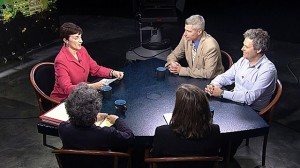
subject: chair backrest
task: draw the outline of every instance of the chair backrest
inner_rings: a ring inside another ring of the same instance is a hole
[[[274,107],[278,101],[282,94],[282,84],[279,79],[277,79],[276,84],[276,89],[272,96],[272,97],[269,104],[263,109],[259,112],[260,117],[261,116],[270,124],[272,120],[272,118],[274,111]]]
[[[145,152],[144,162],[148,163],[150,168],[165,167],[189,167],[199,167],[201,164],[201,167],[204,167],[217,168],[219,162],[223,161],[223,157],[217,156],[190,156],[170,157],[149,157],[149,149],[146,149]]]
[[[226,70],[230,68],[233,64],[232,58],[231,57],[228,53],[223,50],[221,50],[222,63],[225,69]]]
[[[54,63],[48,62],[42,62],[37,64],[31,69],[30,76],[30,80],[33,87],[35,91],[39,107],[40,113],[40,115],[51,109],[53,106],[59,104],[59,101],[57,101],[51,98],[50,95],[54,87],[55,80],[55,76]]]
[[[128,168],[131,167],[130,155],[129,153],[117,152],[110,151],[88,150],[74,150],[62,149],[58,149],[51,152],[55,154],[55,155],[60,168],[79,168],[88,167],[86,168],[95,167],[107,167],[111,168],[126,167]]]

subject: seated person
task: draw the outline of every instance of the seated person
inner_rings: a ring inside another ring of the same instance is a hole
[[[267,32],[261,29],[248,29],[244,34],[244,44],[241,50],[243,51],[243,57],[238,60],[233,66],[224,73],[219,75],[211,81],[211,84],[206,87],[205,91],[212,96],[215,96],[246,104],[251,106],[254,110],[259,111],[267,106],[276,88],[277,72],[275,65],[269,60],[265,54],[268,50],[270,42],[270,37]],[[222,86],[230,85],[235,84],[235,88],[231,91],[223,90]]]
[[[181,76],[189,76],[195,78],[202,78],[211,79],[220,74],[224,72],[224,68],[222,64],[222,60],[221,53],[219,46],[216,40],[210,35],[205,32],[205,21],[203,17],[199,15],[193,15],[186,19],[185,24],[185,31],[178,46],[169,54],[167,58],[167,62],[164,66],[168,67],[171,73],[180,75]],[[188,67],[183,67],[178,61],[183,58],[185,58],[188,64]]]
[[[123,72],[117,71],[98,65],[91,57],[87,51],[82,45],[83,42],[82,38],[83,30],[78,26],[73,23],[65,22],[60,28],[60,37],[64,43],[60,51],[56,57],[54,62],[55,74],[55,82],[53,91],[51,93],[50,97],[58,101],[63,101],[71,93],[75,86],[81,82],[87,82],[88,77],[89,75],[107,78],[115,77],[120,79],[123,78],[124,74]],[[97,90],[108,84],[99,81],[99,82],[91,83],[88,85],[92,88]]]
[[[243,57],[238,60],[234,65],[224,73],[219,75],[214,79],[211,82],[204,90],[211,96],[215,96],[231,100],[237,102],[244,103],[252,107],[257,113],[268,105],[272,96],[276,89],[277,71],[275,65],[269,60],[265,54],[268,50],[270,42],[270,37],[267,32],[262,29],[258,28],[259,29],[251,29],[247,30],[244,34],[244,40],[242,49],[243,53]],[[240,144],[242,143],[243,139],[237,139],[232,142],[231,155],[230,157],[233,158]],[[234,89],[230,91],[225,90],[223,87],[231,84],[235,85]]]
[[[212,113],[211,113],[208,100],[204,91],[203,91],[198,87],[194,85],[188,84],[184,84],[179,86],[176,92],[176,96],[175,105],[170,123],[170,125],[163,125],[156,128],[153,143],[153,147],[151,151],[151,156],[154,157],[179,156],[199,156],[203,155],[208,156],[217,156],[219,152],[220,144],[220,129],[218,125],[212,123]]]
[[[68,97],[65,102],[66,110],[70,118],[68,122],[62,122],[58,127],[59,137],[61,138],[64,149],[70,149],[93,150],[121,150],[126,149],[131,141],[134,137],[132,132],[118,116],[114,115],[109,115],[105,113],[100,113],[102,106],[102,98],[96,90],[92,89],[85,83],[80,83],[73,91]],[[103,120],[104,118],[108,118],[109,122],[114,125],[110,127],[100,127],[95,125],[96,120]]]

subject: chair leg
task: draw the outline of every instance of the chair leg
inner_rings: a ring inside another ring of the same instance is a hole
[[[249,146],[249,138],[246,138],[246,146]]]
[[[43,145],[46,146],[47,146],[46,138],[47,138],[45,133],[44,135],[43,133]]]
[[[47,137],[46,136],[48,135],[44,134],[43,135],[43,145],[50,148],[55,149],[59,149],[55,147],[51,145],[49,145],[47,143]]]
[[[268,131],[264,136],[263,144],[262,157],[262,166],[265,166],[266,150],[268,137]]]

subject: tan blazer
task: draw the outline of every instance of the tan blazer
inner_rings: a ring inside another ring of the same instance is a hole
[[[222,62],[221,54],[219,46],[216,40],[211,36],[204,31],[199,44],[193,65],[192,58],[192,51],[193,45],[192,41],[187,41],[183,35],[181,40],[177,47],[169,54],[167,58],[167,62],[165,66],[169,65],[171,61],[178,61],[185,57],[189,66],[180,68],[179,76],[189,76],[195,78],[204,78],[211,79],[220,74],[224,72],[224,68]]]

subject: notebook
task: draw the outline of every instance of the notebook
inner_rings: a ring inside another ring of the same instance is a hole
[[[164,113],[163,116],[167,124],[169,125],[170,121],[172,117],[172,113]]]
[[[65,108],[65,104],[64,102],[56,106],[47,112],[40,116],[41,121],[48,124],[52,125],[57,126],[62,122],[64,121],[68,121],[69,119],[69,117]],[[109,127],[112,125],[108,120],[109,119],[105,119],[101,121],[97,121],[96,120],[95,125],[102,127],[106,126]]]

